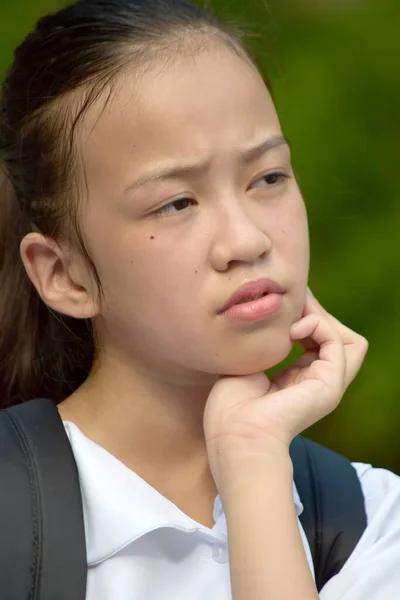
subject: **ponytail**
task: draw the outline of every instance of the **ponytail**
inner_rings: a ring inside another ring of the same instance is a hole
[[[94,344],[91,323],[70,318],[55,314],[43,302],[28,276],[21,260],[19,246],[23,237],[33,229],[32,224],[19,205],[16,193],[10,180],[4,172],[0,172],[0,409],[36,397],[49,397],[57,403],[71,394],[86,378],[92,365]]]

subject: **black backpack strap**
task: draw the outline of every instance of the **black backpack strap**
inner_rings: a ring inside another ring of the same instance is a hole
[[[70,444],[56,406],[50,400],[38,399],[0,411],[0,581],[1,599],[14,600],[85,600],[86,592],[87,565],[82,502],[77,469]]]
[[[294,479],[304,510],[299,517],[310,545],[314,565],[317,588],[319,592],[327,581],[339,572],[354,549],[367,525],[367,520],[363,492],[355,469],[347,459],[333,451],[299,435],[292,441],[290,452],[294,468]]]

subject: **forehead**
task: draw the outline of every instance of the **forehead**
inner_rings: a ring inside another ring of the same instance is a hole
[[[122,176],[128,161],[131,169],[136,169],[160,159],[183,159],[213,152],[228,152],[232,148],[249,144],[263,136],[280,134],[280,127],[278,117],[266,86],[257,70],[233,51],[220,45],[174,61],[155,63],[139,76],[128,71],[121,76],[106,105],[100,102],[89,111],[84,120],[84,138],[83,157],[88,178],[105,176],[109,170]]]

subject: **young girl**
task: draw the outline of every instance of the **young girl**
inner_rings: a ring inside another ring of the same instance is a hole
[[[0,143],[4,180],[2,188],[0,385],[3,407],[34,397],[47,397],[57,402],[79,471],[84,509],[88,572],[87,600],[293,600],[317,599],[309,548],[298,518],[303,506],[294,486],[289,444],[296,435],[334,409],[361,366],[368,343],[327,313],[307,289],[309,253],[305,207],[290,164],[290,153],[269,91],[239,37],[200,9],[184,0],[82,0],[44,19],[16,51],[14,64],[3,86]],[[368,516],[368,527],[345,567],[319,593],[324,600],[393,600],[400,596],[400,481],[393,473],[357,464]],[[293,367],[269,380],[263,372],[286,357],[296,340],[306,351]]]

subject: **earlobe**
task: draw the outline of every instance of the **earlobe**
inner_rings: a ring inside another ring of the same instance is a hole
[[[63,314],[77,318],[92,318],[98,314],[98,305],[93,293],[90,278],[83,268],[74,268],[71,259],[71,254],[68,250],[63,248],[53,239],[42,234],[33,232],[26,235],[21,242],[20,247],[21,258],[28,276],[42,299],[51,309]]]

